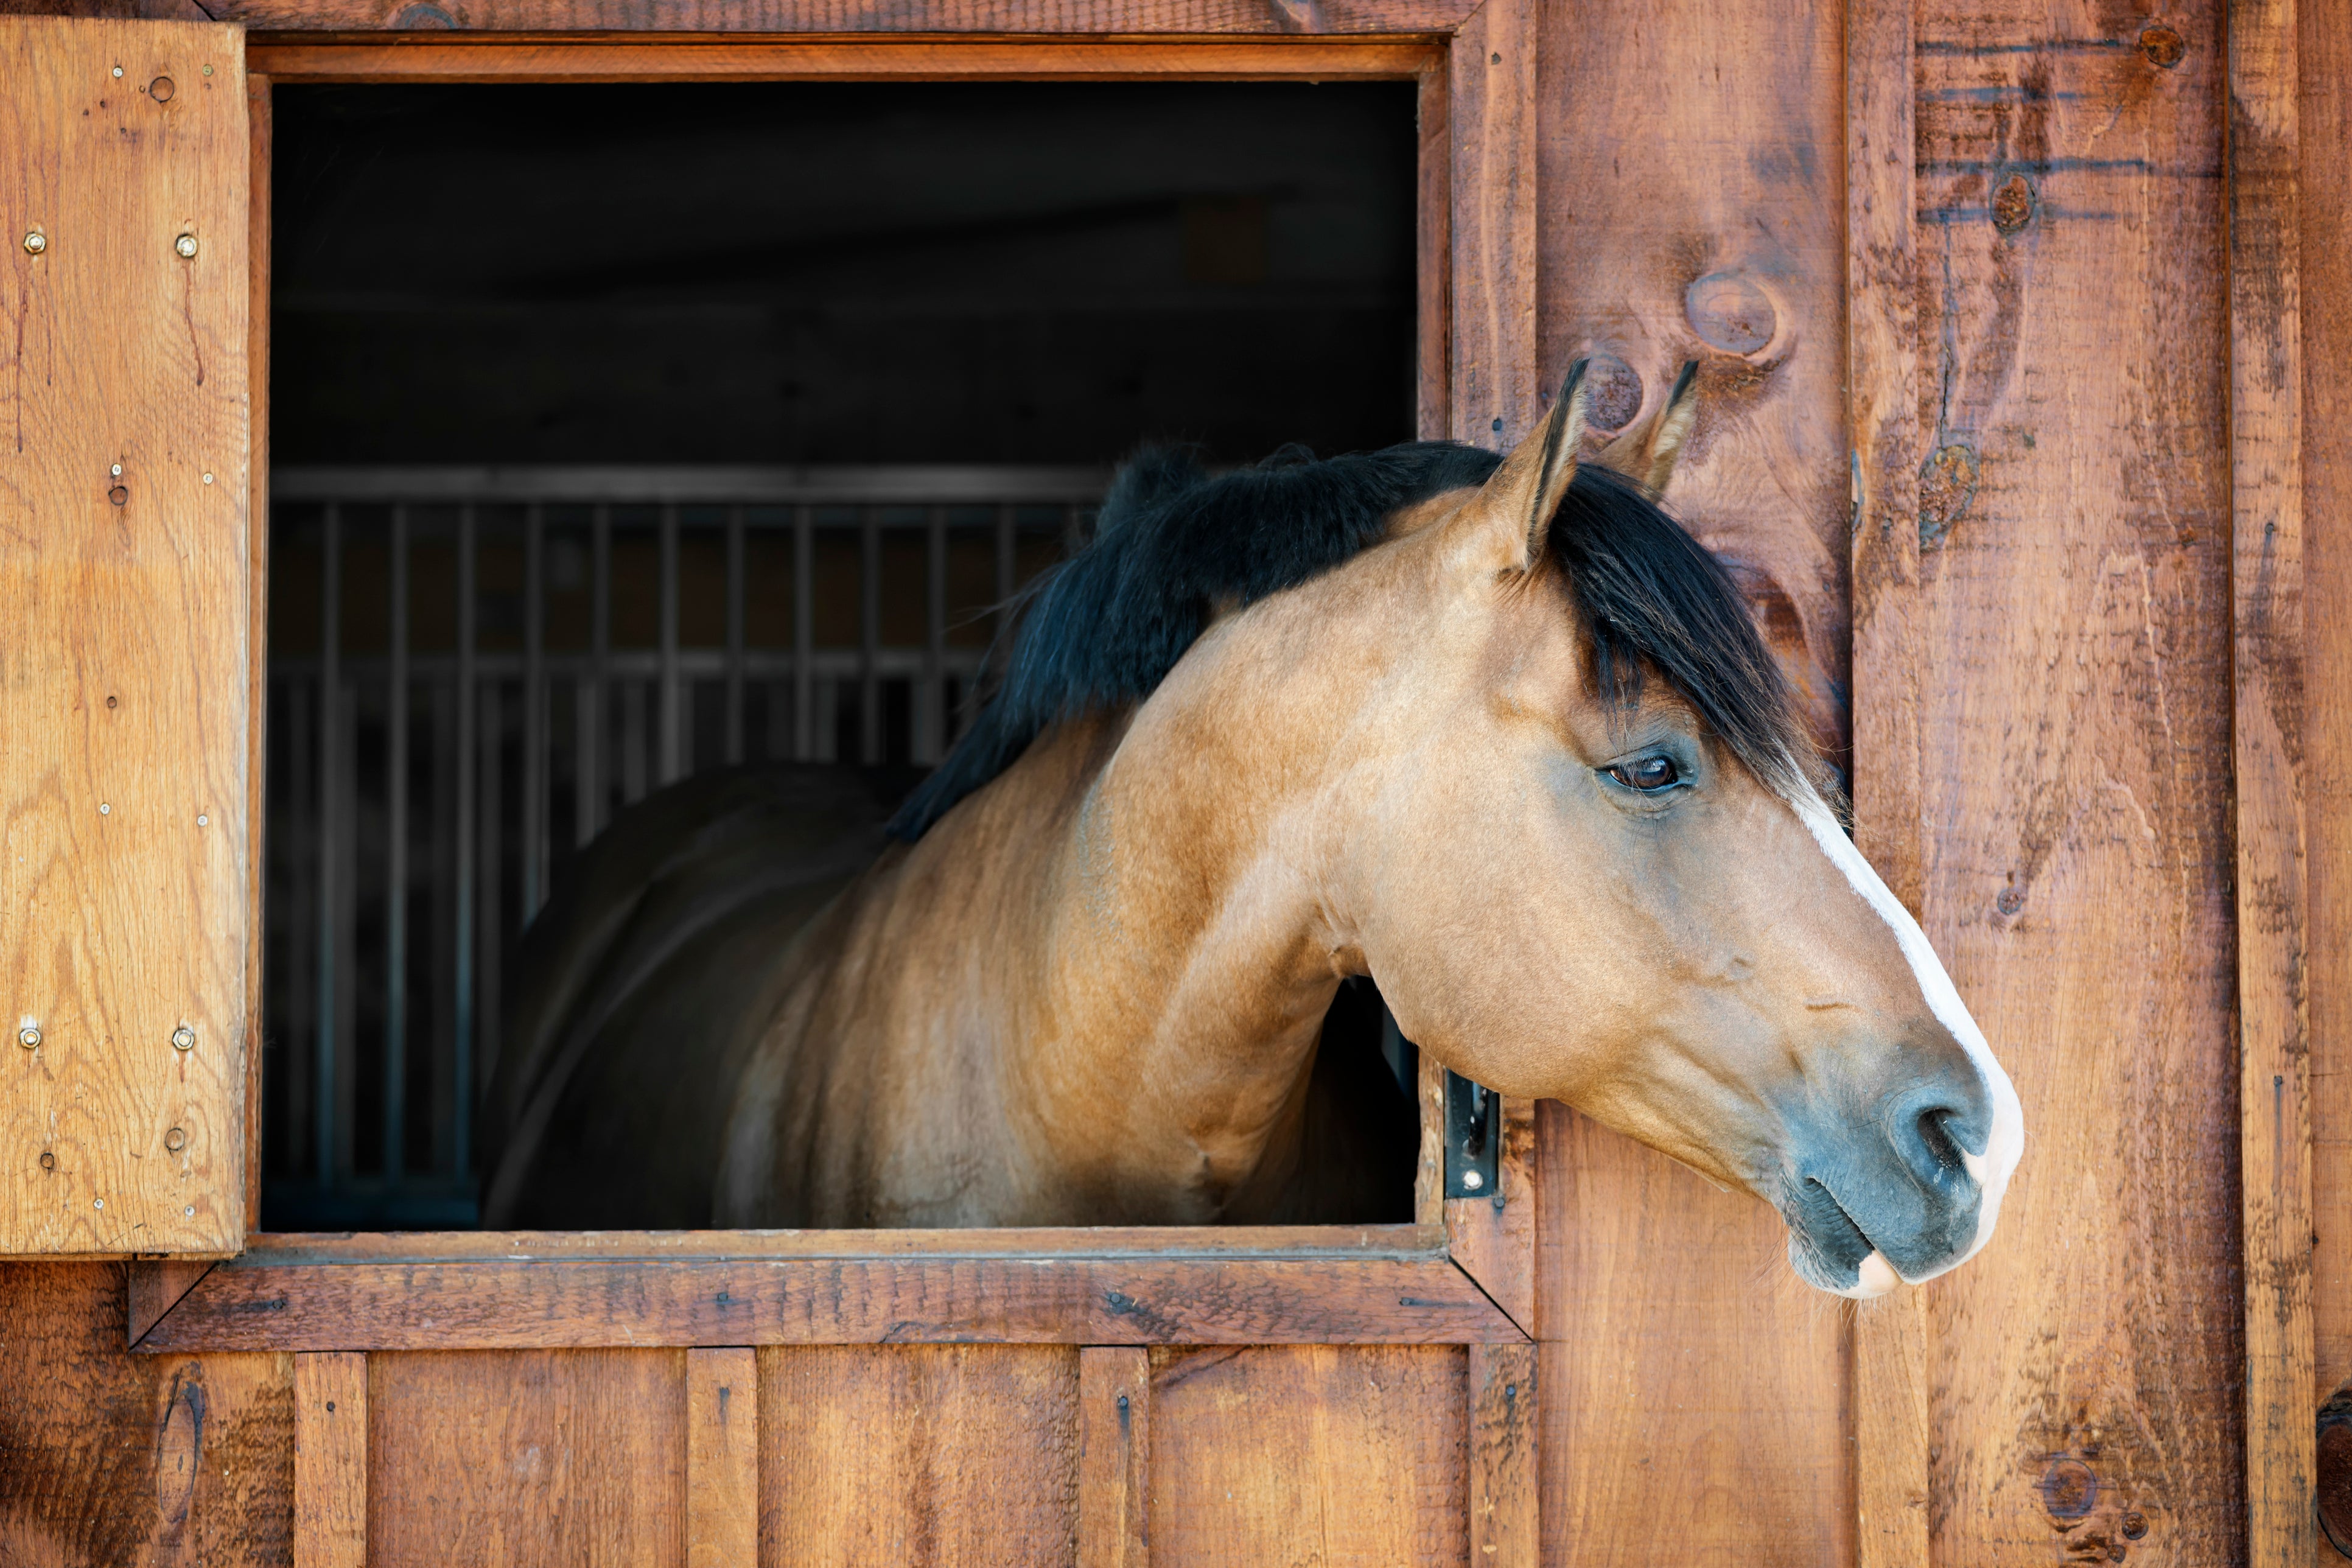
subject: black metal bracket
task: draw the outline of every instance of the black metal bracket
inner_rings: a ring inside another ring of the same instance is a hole
[[[1487,1089],[1448,1069],[1444,1076],[1444,1194],[1448,1198],[1490,1198],[1501,1202],[1499,1149],[1501,1139],[1499,1098]]]

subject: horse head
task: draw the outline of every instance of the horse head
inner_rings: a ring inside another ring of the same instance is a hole
[[[1654,422],[1614,449],[1632,477],[1580,461],[1585,391],[1575,374],[1545,423],[1477,489],[1445,493],[1398,515],[1386,549],[1396,652],[1351,725],[1346,764],[1333,773],[1327,830],[1347,844],[1328,901],[1345,966],[1372,974],[1404,1033],[1455,1071],[1512,1096],[1559,1099],[1698,1171],[1770,1202],[1789,1223],[1791,1265],[1811,1285],[1862,1298],[1954,1268],[1986,1242],[2023,1142],[2020,1100],[1921,931],[1840,827],[1774,667],[1725,573],[1654,503],[1694,416],[1689,374]]]

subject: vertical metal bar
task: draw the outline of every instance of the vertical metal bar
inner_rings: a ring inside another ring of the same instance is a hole
[[[478,858],[478,965],[472,1003],[479,1049],[470,1055],[483,1063],[495,1062],[499,1047],[502,1002],[501,949],[504,854],[504,682],[494,679],[482,685],[479,708],[480,800]],[[455,1141],[457,1173],[462,1179],[471,1177],[470,1127],[480,1070],[469,1059],[459,1073],[457,1084],[458,1123]]]
[[[1015,507],[1007,501],[997,508],[996,538],[996,599],[999,605],[999,622],[992,629],[993,636],[1003,635],[1003,605],[1011,599],[1015,588],[1016,560],[1015,544]]]
[[[814,658],[813,524],[812,509],[804,503],[794,508],[793,542],[793,759],[803,763],[814,757]]]
[[[476,824],[476,679],[478,566],[478,515],[474,504],[462,505],[458,519],[456,727],[456,831],[455,987],[451,1071],[454,1104],[452,1142],[453,1174],[462,1178],[470,1172],[474,1029]]]
[[[288,773],[291,833],[272,837],[277,851],[284,855],[289,877],[288,941],[280,974],[291,977],[310,974],[313,984],[306,988],[298,978],[289,984],[281,1112],[285,1124],[279,1169],[287,1177],[297,1177],[310,1160],[312,1129],[306,1112],[320,1021],[315,985],[320,968],[317,858],[322,840],[319,808],[315,717],[318,687],[289,679],[286,683]]]
[[[341,522],[339,504],[329,501],[324,511],[321,580],[322,630],[319,709],[319,812],[317,1013],[313,1087],[313,1142],[318,1185],[322,1191],[332,1184],[336,1154],[335,1141],[337,1021],[338,890],[336,875],[344,825],[338,796],[337,758],[342,725],[341,652]]]
[[[659,533],[659,657],[657,782],[665,785],[681,777],[681,725],[678,656],[679,617],[678,507],[673,502],[662,507]]]
[[[945,506],[934,506],[929,510],[927,543],[927,648],[922,692],[915,709],[915,721],[919,728],[914,762],[927,765],[936,764],[944,752],[948,729],[948,715],[943,687],[947,605],[947,539]]]
[[[747,565],[744,507],[730,507],[727,516],[726,570],[726,679],[725,762],[731,766],[744,762],[745,699],[744,667],[746,637],[745,579]],[[772,730],[774,719],[772,712],[769,722]]]
[[[544,518],[542,506],[535,502],[527,509],[526,524],[524,607],[525,628],[522,759],[523,769],[520,920],[527,922],[537,911],[542,900],[547,851],[548,762],[548,722],[544,646]]]
[[[591,673],[580,689],[578,755],[579,764],[577,843],[586,845],[601,827],[604,804],[604,768],[606,749],[604,741],[610,640],[611,578],[611,524],[609,505],[600,504],[594,508],[593,528],[592,618]]]
[[[646,794],[646,703],[649,684],[639,676],[626,675],[617,680],[621,711],[617,740],[621,795],[625,805],[634,805]]]
[[[860,508],[860,570],[859,761],[870,766],[882,761],[881,708],[877,664],[880,605],[880,525],[878,509],[871,506]]]
[[[383,1065],[383,1173],[388,1187],[399,1186],[404,1153],[407,998],[407,956],[410,578],[408,508],[396,502],[392,509],[390,547],[390,648],[387,701],[387,763],[386,973]]]

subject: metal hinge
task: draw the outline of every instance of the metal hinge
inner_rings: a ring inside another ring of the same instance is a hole
[[[1447,1069],[1444,1076],[1444,1191],[1445,1198],[1490,1198],[1501,1202],[1499,1152],[1501,1138],[1499,1097],[1483,1086]]]

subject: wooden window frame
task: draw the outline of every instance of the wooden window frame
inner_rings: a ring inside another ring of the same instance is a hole
[[[1404,1343],[1494,1347],[1503,1376],[1533,1384],[1534,1106],[1504,1100],[1500,1191],[1492,1198],[1442,1197],[1442,1071],[1422,1064],[1423,1135],[1414,1224],[1368,1226],[649,1233],[431,1233],[339,1237],[259,1234],[259,1050],[248,1053],[247,1249],[235,1258],[139,1259],[129,1273],[129,1342],[147,1353],[971,1342],[1084,1344]],[[1021,0],[978,18],[923,0],[887,33],[796,31],[826,5],[677,6],[646,23],[541,0],[497,7],[499,31],[408,31],[403,24],[454,17],[422,0],[386,21],[349,0],[268,2],[226,9],[247,26],[254,163],[254,669],[265,668],[267,238],[271,89],[281,83],[656,81],[1412,80],[1419,87],[1417,433],[1507,447],[1543,412],[1535,387],[1534,25],[1532,0],[1378,0],[1325,9],[1317,0],[1263,0],[1263,9],[1202,1],[1108,0],[1097,32],[1050,32]],[[593,31],[532,30],[563,19]],[[1506,1417],[1532,1419],[1532,1397]]]

